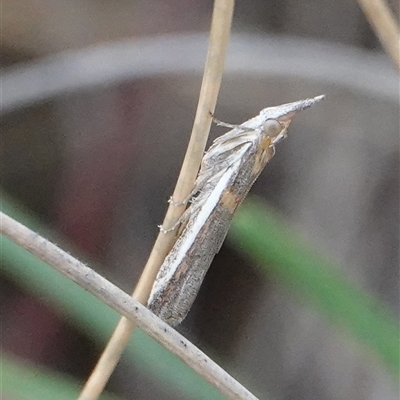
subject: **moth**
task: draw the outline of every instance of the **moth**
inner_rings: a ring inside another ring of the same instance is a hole
[[[227,234],[234,212],[244,199],[255,181],[275,153],[275,145],[286,137],[288,128],[294,116],[299,112],[312,106],[322,100],[324,95],[313,98],[264,109],[255,117],[238,126],[218,122],[216,124],[232,128],[229,132],[217,138],[205,154],[193,190],[185,203],[190,202],[188,207],[178,222],[181,226],[181,233],[162,265],[154,282],[147,305],[150,310],[172,326],[178,325],[187,315],[197,295],[206,273],[214,257],[218,253]]]

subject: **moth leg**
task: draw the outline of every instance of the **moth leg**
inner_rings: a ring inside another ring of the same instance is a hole
[[[218,126],[221,126],[233,129],[238,128],[240,125],[231,124],[221,121],[216,118],[210,113],[212,117],[212,121]]]
[[[161,232],[165,234],[170,232],[174,230],[182,223],[181,218],[183,217],[180,217],[176,223],[171,227],[169,228],[165,228],[161,225],[158,225],[158,229],[159,228]]]
[[[194,194],[191,192],[185,199],[179,202],[176,202],[171,195],[169,199],[168,198],[168,203],[171,204],[176,207],[187,205],[190,201]]]
[[[171,195],[170,199],[167,202],[175,206],[180,206],[187,205],[190,201],[191,203],[193,199],[196,194],[200,192],[209,179],[211,175],[211,173],[207,173],[209,174],[202,174],[198,176],[195,182],[194,188],[192,190],[186,198],[179,202],[175,201]]]
[[[174,224],[169,228],[165,228],[161,225],[158,225],[158,227],[162,233],[166,234],[174,230],[180,225],[186,224],[189,219],[189,218],[192,213],[192,211],[189,207]]]
[[[171,204],[176,207],[186,205],[191,201],[196,194],[197,193],[201,190],[201,186],[200,188],[199,185],[195,185],[195,186],[193,189],[186,198],[179,202],[176,202],[171,195],[170,199],[169,197],[168,203]]]
[[[221,126],[233,129],[240,129],[246,131],[258,131],[261,129],[250,127],[245,126],[247,125],[241,124],[232,124],[226,123],[214,117],[214,115],[210,112],[211,117],[212,115],[212,120],[217,126]]]

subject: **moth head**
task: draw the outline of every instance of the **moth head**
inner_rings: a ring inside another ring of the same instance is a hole
[[[302,100],[278,106],[266,108],[261,111],[260,115],[264,121],[262,128],[264,133],[265,133],[272,138],[272,144],[274,145],[286,137],[288,128],[292,120],[299,112],[312,106],[326,97],[323,95],[308,99]]]
[[[266,135],[271,139],[271,144],[275,144],[281,140],[286,137],[286,135],[288,124],[286,125],[278,120],[274,119],[268,119],[263,123],[262,128],[262,132]]]

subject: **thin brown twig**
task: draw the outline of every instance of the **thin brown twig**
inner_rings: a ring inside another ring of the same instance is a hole
[[[206,380],[229,398],[240,399],[257,399],[251,393],[212,360],[189,341],[134,299],[97,273],[49,241],[0,211],[0,232],[4,235],[48,264],[107,304],[116,311],[134,323],[150,336],[180,358]]]
[[[388,6],[384,0],[357,0],[367,19],[374,30],[382,45],[395,64],[398,70],[400,71],[400,31],[396,19]]]
[[[211,125],[210,112],[214,112],[218,95],[223,72],[227,45],[229,40],[230,30],[234,6],[234,0],[215,0],[210,33],[209,46],[197,110],[191,136],[186,154],[173,196],[174,200],[178,202],[186,198],[192,189],[201,162]],[[95,400],[100,395],[119,360],[135,327],[133,322],[122,317],[92,373],[89,377],[80,395],[78,400]],[[167,234],[159,233],[146,265],[132,296],[143,305],[147,300],[157,273],[163,261],[176,240],[175,236],[176,230]],[[164,228],[171,226],[177,221],[184,211],[184,207],[169,206],[163,224]]]

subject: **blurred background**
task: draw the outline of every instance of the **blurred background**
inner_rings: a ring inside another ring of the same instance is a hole
[[[140,0],[93,1],[13,0],[2,6],[2,58],[1,184],[3,209],[43,233],[126,291],[131,293],[154,243],[182,162],[196,108],[212,10],[212,1]],[[257,114],[263,108],[325,93],[326,101],[297,116],[288,136],[251,191],[261,197],[316,251],[331,260],[344,278],[384,304],[389,314],[397,318],[399,311],[399,83],[397,73],[355,1],[275,1],[255,0],[236,3],[230,48],[215,116],[226,122],[239,123]],[[389,369],[340,328],[329,323],[324,316],[272,275],[263,274],[228,241],[215,259],[191,312],[179,330],[263,399],[398,399],[398,385]],[[62,379],[74,379],[82,385],[97,360],[111,330],[96,340],[68,313],[69,300],[60,305],[47,293],[46,277],[40,284],[16,271],[29,268],[13,256],[3,258],[1,281],[2,351],[14,362],[65,374]],[[156,378],[128,356],[123,359],[106,389],[123,399],[196,399],[160,375]],[[26,385],[41,373],[33,369],[21,382]],[[222,128],[213,128],[210,141],[224,132]],[[391,9],[398,15],[399,2],[390,0]],[[4,398],[30,398],[10,392]]]

